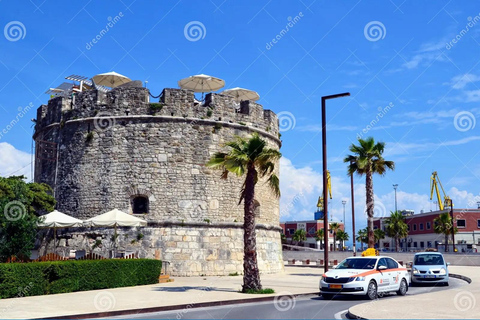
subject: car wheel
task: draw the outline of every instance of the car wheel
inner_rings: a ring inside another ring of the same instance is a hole
[[[398,292],[397,290],[397,295],[403,296],[406,295],[408,287],[407,286],[406,280],[404,279],[403,278],[400,284]]]
[[[370,300],[373,300],[377,298],[377,285],[372,279],[368,285],[367,289],[366,298]]]
[[[324,300],[332,300],[334,296],[333,294],[326,294],[322,293],[322,296]]]

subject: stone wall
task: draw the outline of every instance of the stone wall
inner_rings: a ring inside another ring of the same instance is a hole
[[[221,145],[237,136],[246,136],[256,131],[265,139],[270,147],[278,149],[281,143],[278,138],[278,120],[274,113],[253,102],[243,102],[238,106],[230,97],[219,94],[208,94],[204,103],[196,103],[192,90],[165,89],[158,103],[150,103],[147,88],[127,87],[104,93],[94,90],[81,93],[70,99],[56,98],[38,109],[35,138],[37,149],[35,172],[35,181],[48,183],[54,188],[58,210],[83,220],[116,208],[132,214],[133,198],[140,196],[148,198],[149,206],[148,213],[137,215],[149,222],[144,232],[145,238],[138,242],[145,257],[161,257],[172,262],[176,275],[208,274],[224,274],[241,270],[240,256],[243,246],[243,207],[238,201],[243,178],[231,175],[225,180],[220,178],[220,172],[204,166],[213,153],[226,149]],[[263,272],[275,272],[281,269],[279,226],[279,202],[262,179],[256,187],[257,223],[263,226],[256,237],[260,246],[270,246],[261,249]],[[86,236],[86,231],[69,230],[64,236],[64,250],[87,248],[98,236]],[[38,152],[47,141],[55,144],[54,152],[48,160]],[[106,253],[109,249],[109,236],[102,239],[104,245],[95,247],[94,252]],[[219,250],[228,250],[232,255],[228,256]],[[195,243],[204,245],[198,252]],[[220,244],[216,244],[217,239],[223,239]],[[278,175],[278,162],[275,170]]]

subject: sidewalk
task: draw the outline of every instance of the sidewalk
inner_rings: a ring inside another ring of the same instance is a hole
[[[189,277],[175,278],[174,282],[142,286],[100,290],[40,296],[17,298],[0,300],[0,319],[71,317],[82,315],[86,317],[111,315],[124,314],[129,314],[128,310],[148,309],[152,312],[157,311],[178,309],[178,314],[185,314],[193,307],[218,301],[238,303],[246,299],[268,299],[272,300],[279,295],[291,295],[318,294],[318,285],[323,269],[304,267],[286,267],[283,274],[269,274],[261,275],[262,284],[264,288],[271,288],[275,290],[275,294],[263,295],[238,294],[242,284],[243,276],[203,277]]]
[[[449,272],[468,277],[472,280],[471,284],[460,288],[413,296],[406,296],[399,299],[380,299],[354,306],[348,310],[351,317],[358,317],[368,319],[458,319],[462,318],[473,319],[478,319],[480,312],[480,268],[476,267],[449,266]]]

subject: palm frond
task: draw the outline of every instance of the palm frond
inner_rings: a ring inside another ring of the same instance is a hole
[[[280,197],[281,194],[280,189],[279,179],[277,175],[273,173],[272,173],[267,181],[271,189],[276,197]]]
[[[225,159],[227,156],[227,154],[226,153],[218,152],[214,154],[206,164],[207,167],[216,168],[223,167],[224,165]]]

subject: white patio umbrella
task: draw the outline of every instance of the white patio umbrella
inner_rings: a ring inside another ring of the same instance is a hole
[[[114,227],[115,231],[115,248],[117,244],[117,227],[120,226],[132,227],[143,226],[147,226],[147,221],[126,213],[117,209],[112,210],[89,219],[85,220],[85,224],[89,226],[102,227]]]
[[[208,92],[217,91],[225,86],[225,81],[221,79],[203,74],[199,74],[201,75],[196,75],[188,77],[178,81],[178,86],[183,89],[187,89],[192,90],[195,92],[203,92],[201,93]]]
[[[96,75],[92,78],[96,85],[101,85],[113,88],[125,83],[132,81],[131,79],[125,76],[112,71],[113,72],[109,72]]]
[[[56,253],[56,229],[58,228],[79,227],[83,226],[83,221],[80,220],[56,210],[52,212],[47,214],[40,217],[41,221],[36,225],[40,228],[54,228],[54,249]]]
[[[236,87],[237,88],[228,89],[223,91],[222,93],[226,95],[228,95],[234,97],[237,102],[243,101],[246,100],[256,101],[260,99],[260,97],[258,93],[252,90]]]

